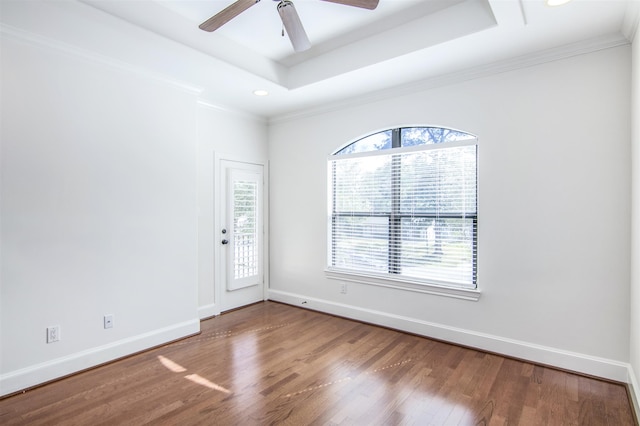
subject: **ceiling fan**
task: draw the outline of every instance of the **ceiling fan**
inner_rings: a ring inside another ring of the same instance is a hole
[[[273,0],[278,1],[277,10],[281,18],[283,25],[295,51],[300,52],[309,49],[311,45],[292,1],[288,0]],[[211,33],[261,0],[238,0],[233,3],[198,26],[199,28]],[[377,7],[379,0],[322,0],[324,1],[357,7],[372,10]]]

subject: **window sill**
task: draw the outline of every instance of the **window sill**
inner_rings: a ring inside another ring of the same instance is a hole
[[[359,274],[354,272],[335,269],[325,269],[325,276],[330,279],[384,287],[427,294],[435,295],[473,301],[479,301],[481,293],[478,289],[468,289],[449,287],[404,279],[395,279],[374,275]]]

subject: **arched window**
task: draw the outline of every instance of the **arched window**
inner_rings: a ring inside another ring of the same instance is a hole
[[[329,157],[329,243],[328,270],[347,274],[382,278],[418,286],[426,284],[467,289],[476,289],[477,266],[477,138],[470,134],[451,129],[430,127],[408,127],[391,129],[373,134],[345,146]]]

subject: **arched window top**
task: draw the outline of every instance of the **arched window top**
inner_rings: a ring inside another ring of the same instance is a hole
[[[335,152],[334,155],[350,154],[390,149],[394,148],[443,143],[447,142],[471,140],[476,139],[474,135],[456,130],[446,128],[434,127],[403,127],[381,131],[357,140]]]
[[[328,158],[328,241],[327,271],[339,279],[354,280],[371,284],[391,285],[419,291],[427,287],[438,294],[455,294],[459,291],[477,291],[477,136],[451,129],[427,126],[398,128],[378,132],[358,140],[340,149]]]

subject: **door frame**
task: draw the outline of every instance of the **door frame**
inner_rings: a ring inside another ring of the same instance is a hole
[[[223,247],[221,243],[220,232],[223,225],[221,222],[221,209],[226,208],[222,203],[222,186],[225,182],[224,171],[221,162],[226,161],[249,164],[258,165],[263,167],[263,186],[262,190],[263,198],[263,222],[262,226],[263,230],[262,248],[263,252],[263,277],[262,300],[266,300],[268,295],[269,283],[269,169],[267,160],[259,159],[246,156],[223,154],[225,153],[214,152],[214,171],[213,175],[214,203],[214,231],[213,235],[214,241],[214,260],[213,264],[214,268],[214,303],[218,315],[222,312],[222,294],[225,290],[226,286],[225,276],[223,274],[225,266],[222,260],[222,253]]]

